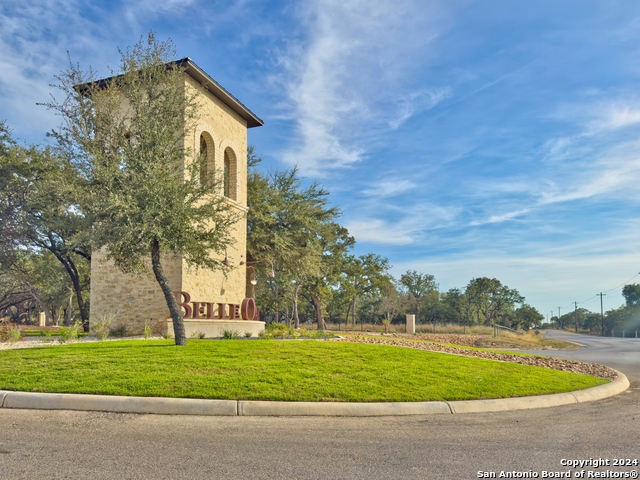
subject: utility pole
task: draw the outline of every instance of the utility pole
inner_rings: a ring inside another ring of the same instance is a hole
[[[552,321],[552,319],[554,314],[553,309],[550,314],[549,324],[551,327]]]
[[[575,324],[575,332],[578,333],[578,325],[577,308],[577,302],[574,301],[575,309],[574,308]]]
[[[561,307],[558,307],[558,318],[557,316],[558,320],[557,323],[559,330],[560,328],[560,321],[561,311]]]
[[[602,292],[596,295],[599,296],[600,296],[601,302],[601,336],[605,337],[604,336],[604,324],[603,305],[603,296],[606,296],[606,294],[603,294]]]

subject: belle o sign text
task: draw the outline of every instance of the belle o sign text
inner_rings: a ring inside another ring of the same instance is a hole
[[[259,320],[259,311],[253,298],[245,298],[240,305],[211,302],[192,302],[190,294],[182,291],[173,292],[179,307],[184,309],[184,318],[189,319],[231,320]]]

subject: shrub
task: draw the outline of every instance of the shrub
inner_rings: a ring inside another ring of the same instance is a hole
[[[167,340],[172,338],[172,335],[168,333],[164,333],[160,336],[164,339]]]
[[[99,321],[93,323],[91,327],[91,331],[97,339],[101,341],[107,338],[111,331],[111,324],[115,321],[116,317],[117,311],[115,313],[105,314],[101,315]]]
[[[335,337],[335,334],[321,330],[312,330],[305,328],[299,328],[298,330],[281,323],[273,323],[266,326],[264,331],[260,332],[259,337],[263,339],[303,338],[318,339]]]
[[[190,338],[204,339],[206,335],[205,334],[204,332],[196,331],[194,331],[190,336]]]
[[[11,343],[15,343],[21,340],[22,336],[23,336],[22,331],[16,327],[14,328],[10,328],[8,331],[8,339],[7,341]]]
[[[252,332],[245,332],[245,334],[244,334],[246,338],[248,338],[252,337]]]
[[[384,318],[382,321],[382,323],[384,327],[385,333],[388,333],[390,322],[391,324],[391,320],[387,318]]]
[[[111,320],[103,320],[94,323],[91,327],[91,331],[98,340],[103,341],[109,336],[110,330]]]
[[[143,330],[145,339],[149,339],[152,335],[153,333],[151,327],[151,320],[147,320],[146,319],[144,328]]]
[[[226,339],[238,339],[240,335],[238,331],[224,330],[223,333],[223,338]]]
[[[260,333],[260,337],[265,339],[284,338],[295,338],[295,331],[293,328],[281,323],[271,323],[265,327],[264,331]]]
[[[4,319],[0,319],[0,342],[4,343],[9,341],[9,337],[10,337],[9,331],[16,327],[9,322],[9,321]]]
[[[110,334],[115,337],[122,337],[126,334],[128,329],[127,328],[124,324],[122,324],[117,327],[111,330]]]
[[[59,332],[58,343],[65,343],[73,339],[77,339],[79,337],[79,333],[82,328],[82,321],[76,321],[73,325],[66,327],[60,327]]]
[[[313,339],[332,338],[336,335],[331,332],[326,332],[322,330],[311,330],[304,328],[300,328],[295,333],[295,338],[308,338]]]

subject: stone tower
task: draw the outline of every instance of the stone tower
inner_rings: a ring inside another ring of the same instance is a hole
[[[222,258],[229,267],[226,277],[222,272],[201,268],[197,270],[190,268],[179,256],[162,263],[174,291],[187,292],[195,304],[189,304],[195,319],[184,318],[187,335],[200,331],[208,336],[221,336],[224,329],[256,334],[264,327],[263,322],[243,320],[233,313],[236,305],[241,305],[245,296],[246,287],[247,129],[263,125],[261,120],[200,68],[189,57],[175,62],[185,69],[185,86],[198,90],[199,115],[195,130],[185,136],[185,147],[206,157],[206,165],[200,176],[221,175],[224,181],[220,192],[242,217],[233,228],[234,243],[228,247]],[[90,323],[110,318],[113,328],[124,325],[128,335],[140,335],[147,324],[157,333],[172,333],[172,323],[168,321],[169,311],[161,291],[152,274],[145,276],[133,276],[122,273],[98,251],[93,253],[91,262]],[[179,302],[189,302],[183,295]]]

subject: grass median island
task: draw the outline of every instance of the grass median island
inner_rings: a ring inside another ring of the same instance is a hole
[[[377,402],[459,400],[536,395],[571,391],[608,383],[605,379],[537,367],[429,352],[391,346],[318,341],[298,341],[190,340],[186,347],[177,347],[172,340],[124,340],[5,351],[0,352],[0,390],[119,395],[130,396],[200,398],[246,400],[321,401]]]

